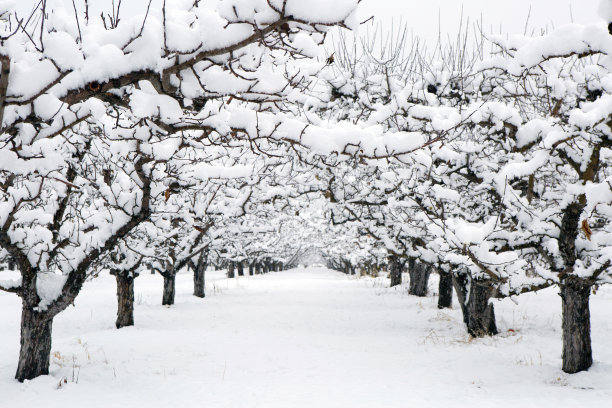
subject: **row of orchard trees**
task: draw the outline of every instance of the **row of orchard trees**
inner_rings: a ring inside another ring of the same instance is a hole
[[[48,373],[53,318],[74,302],[88,276],[107,268],[117,277],[119,291],[130,297],[134,277],[143,263],[164,277],[164,302],[173,302],[175,274],[185,266],[194,269],[195,291],[203,295],[204,274],[211,253],[229,262],[276,261],[290,267],[313,242],[330,258],[341,257],[349,269],[375,254],[385,251],[394,277],[404,265],[433,265],[443,274],[454,277],[470,333],[477,335],[495,332],[491,297],[509,296],[557,284],[563,297],[564,371],[577,372],[591,365],[588,302],[590,289],[610,280],[612,195],[609,170],[612,94],[609,56],[612,38],[604,28],[572,26],[544,37],[497,40],[496,54],[485,58],[481,47],[472,59],[462,47],[426,59],[422,53],[395,54],[389,61],[350,65],[341,75],[327,67],[319,46],[328,27],[353,23],[356,0],[340,1],[261,0],[206,2],[185,0],[143,9],[142,15],[101,20],[82,13],[48,8],[44,0],[30,17],[14,14],[8,1],[0,3],[0,254],[13,258],[22,278],[0,283],[0,290],[17,293],[22,299],[21,346],[16,378],[20,381]],[[314,215],[324,210],[303,205],[317,192],[329,199],[332,222],[346,227],[337,235]],[[129,314],[118,325],[129,324]]]
[[[559,287],[562,303],[563,349],[563,370],[572,373],[587,369],[592,365],[589,310],[589,296],[599,285],[611,282],[612,267],[612,32],[605,26],[582,26],[574,24],[542,36],[478,39],[472,52],[463,36],[456,46],[440,47],[432,54],[426,54],[414,43],[374,50],[365,44],[362,53],[338,45],[335,68],[323,74],[331,89],[330,106],[322,115],[379,127],[396,134],[408,133],[422,139],[422,147],[411,154],[397,155],[404,145],[387,145],[388,160],[365,163],[358,155],[332,169],[325,181],[334,223],[356,225],[363,233],[376,238],[388,252],[391,277],[400,275],[405,261],[419,280],[418,263],[424,263],[436,268],[442,276],[452,274],[470,334],[477,336],[497,333],[491,299],[518,295],[555,285]]]
[[[157,8],[144,4],[140,15],[119,17],[121,1],[107,18],[94,18],[86,2],[76,1],[69,11],[42,0],[29,16],[15,13],[12,0],[0,2],[0,257],[13,259],[21,278],[0,282],[0,290],[17,294],[22,299],[21,342],[16,378],[20,381],[48,373],[53,318],[74,302],[87,278],[106,268],[117,277],[119,295],[128,300],[138,268],[144,263],[164,277],[164,301],[172,302],[175,275],[183,266],[193,267],[201,295],[207,256],[227,231],[232,219],[246,213],[246,205],[273,200],[261,186],[269,178],[271,187],[284,179],[283,185],[300,185],[299,172],[292,176],[292,162],[301,155],[346,153],[346,129],[306,126],[299,110],[286,109],[286,102],[307,102],[304,91],[325,62],[316,60],[327,28],[352,22],[356,0],[329,3],[325,1],[261,0],[208,2],[176,0]],[[357,131],[356,135],[371,151],[385,143],[368,131]],[[117,325],[130,324],[131,315],[120,313]]]

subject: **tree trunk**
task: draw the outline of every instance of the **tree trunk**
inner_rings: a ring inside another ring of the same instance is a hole
[[[261,265],[260,263],[256,263],[255,266],[255,274],[261,274]]]
[[[39,314],[33,311],[27,306],[22,306],[21,333],[21,345],[17,370],[15,378],[21,382],[35,378],[41,375],[47,375],[49,370],[52,336],[52,318],[44,318]]]
[[[391,281],[389,286],[392,287],[402,284],[402,273],[403,265],[399,258],[392,254],[389,258],[389,273]]]
[[[469,334],[474,337],[483,337],[487,335],[494,335],[498,333],[496,326],[494,310],[493,304],[488,303],[494,289],[486,282],[474,281],[469,274],[457,274],[453,280],[460,304],[462,309],[464,320]]]
[[[208,265],[206,261],[199,259],[195,266],[194,273],[194,296],[201,298],[205,298],[205,273]]]
[[[243,262],[241,261],[242,262],[237,262],[237,268],[238,276],[244,276],[244,271]]]
[[[592,365],[592,354],[590,332],[590,320],[589,301],[591,286],[587,283],[578,278],[573,277],[565,279],[561,286],[562,312],[563,347],[562,358],[562,368],[565,373],[575,373],[586,370]]]
[[[280,263],[279,264],[279,271],[283,271],[284,270],[284,266],[282,262]]]
[[[431,268],[429,264],[413,261],[409,263],[409,274],[410,278],[409,289],[409,294],[421,297],[425,297],[427,295],[428,283]]]
[[[254,263],[249,263],[249,267],[248,265],[249,271],[249,275],[252,276],[254,275],[254,270],[255,268]]]
[[[453,288],[452,275],[447,272],[443,272],[442,270],[438,270],[439,276],[439,290],[438,307],[439,309],[450,308],[452,307],[452,294]]]
[[[467,311],[466,302],[468,295],[470,285],[470,281],[467,274],[463,273],[452,274],[452,281],[456,291],[458,299],[462,312],[464,322],[467,327],[469,319]]]
[[[163,274],[164,285],[163,294],[162,305],[173,305],[175,298],[175,280],[176,274],[172,272],[168,271]]]
[[[228,264],[227,277],[230,278],[235,278],[234,265],[235,267],[234,262],[229,262]]]
[[[115,275],[117,286],[117,298],[118,304],[116,324],[117,329],[128,326],[134,326],[134,278],[136,277],[129,272],[121,271],[114,271],[110,273]]]

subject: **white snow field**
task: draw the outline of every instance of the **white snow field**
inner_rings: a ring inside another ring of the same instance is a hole
[[[220,272],[209,272],[206,299],[193,298],[191,274],[178,274],[176,306],[161,307],[162,277],[145,274],[136,280],[136,327],[115,330],[115,279],[107,274],[88,283],[72,308],[56,317],[53,327],[53,354],[50,374],[22,384],[13,379],[19,348],[20,301],[16,296],[0,292],[0,407],[230,407],[235,408],[358,407],[378,408],[397,407],[555,407],[612,406],[612,288],[602,288],[592,299],[592,333],[595,362],[590,371],[569,376],[561,371],[560,301],[555,289],[519,297],[517,306],[509,300],[495,301],[500,336],[470,340],[465,332],[456,298],[452,310],[439,311],[436,307],[436,276],[430,281],[430,297],[418,298],[407,295],[405,286],[389,290],[386,278],[351,278],[324,268],[308,268],[228,280]]]

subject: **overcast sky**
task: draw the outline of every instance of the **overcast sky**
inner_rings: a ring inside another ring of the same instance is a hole
[[[366,18],[373,15],[383,21],[387,27],[391,20],[399,21],[400,17],[419,36],[434,42],[438,36],[438,20],[440,20],[441,31],[455,36],[458,30],[462,8],[466,21],[468,16],[472,22],[482,18],[486,32],[490,32],[492,27],[497,34],[500,30],[504,33],[517,34],[523,33],[529,13],[528,30],[529,34],[534,29],[557,27],[572,21],[580,23],[590,23],[600,21],[597,12],[599,0],[513,0],[507,1],[487,0],[363,0],[361,5],[360,18]]]

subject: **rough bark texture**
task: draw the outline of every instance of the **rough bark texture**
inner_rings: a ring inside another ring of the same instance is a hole
[[[447,308],[451,308],[452,304],[452,295],[453,291],[452,274],[444,272],[439,270],[439,289],[438,308],[441,309]]]
[[[576,239],[578,235],[579,223],[580,215],[584,207],[578,203],[574,203],[569,205],[564,209],[558,241],[560,253],[566,267],[571,269],[574,265],[577,257],[575,245]]]
[[[134,325],[134,275],[130,273],[121,271],[110,272],[116,277],[117,289],[117,298],[118,304],[116,326],[118,329],[124,327]]]
[[[244,276],[244,267],[243,262],[237,262],[237,270],[238,276]]]
[[[205,296],[205,273],[207,266],[207,262],[199,260],[195,266],[194,273],[194,296],[202,298],[206,297]]]
[[[409,273],[410,278],[409,289],[409,294],[421,297],[425,297],[427,295],[428,283],[431,267],[430,269],[430,265],[424,263],[418,262],[410,262]]]
[[[470,288],[470,282],[467,274],[460,273],[452,276],[453,284],[455,288],[460,306],[462,311],[464,323],[467,325],[469,320],[468,317],[466,304],[466,300],[468,296],[469,286]]]
[[[235,276],[235,267],[234,262],[229,262],[228,265],[227,277],[230,278],[234,278]]]
[[[15,377],[20,382],[38,377],[49,373],[49,367],[52,337],[52,318],[46,318],[35,312],[29,307],[24,305],[22,309],[21,330],[21,345],[17,371]]]
[[[487,335],[494,335],[498,333],[496,326],[494,310],[493,305],[489,303],[493,290],[486,282],[473,281],[470,276],[466,274],[458,274],[454,276],[453,281],[462,310],[465,323],[467,327],[468,333],[474,337],[483,337]]]
[[[163,273],[163,279],[164,283],[162,305],[173,305],[175,298],[175,274],[170,272]]]
[[[558,241],[559,249],[566,268],[559,274],[567,276],[562,279],[560,294],[562,298],[562,327],[563,337],[562,370],[568,373],[574,373],[586,370],[592,365],[592,354],[590,332],[590,322],[589,299],[592,282],[568,274],[572,273],[577,259],[577,255],[575,243],[579,233],[580,216],[584,207],[582,203],[571,203],[564,210]]]
[[[572,277],[568,279],[561,285],[562,311],[563,346],[562,361],[562,368],[565,373],[575,373],[586,370],[592,365],[592,354],[590,332],[590,323],[589,300],[591,288],[582,279]]]
[[[392,255],[389,258],[389,273],[391,282],[390,283],[390,287],[396,286],[402,284],[402,273],[403,265],[398,256]]]

